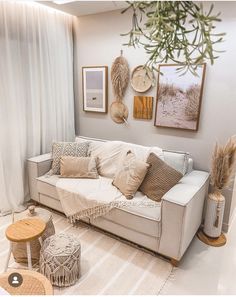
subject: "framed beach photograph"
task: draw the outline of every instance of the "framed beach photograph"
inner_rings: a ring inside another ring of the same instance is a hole
[[[82,73],[83,95],[83,110],[86,111],[103,113],[107,113],[108,83],[108,66],[92,66],[90,67],[82,67]]]
[[[163,127],[196,131],[198,130],[199,124],[202,96],[205,74],[206,64],[198,65],[196,71],[198,75],[194,75],[189,71],[182,75],[177,71],[181,65],[171,64],[164,64],[159,66],[158,82],[157,91],[157,97],[155,119],[154,125],[158,127]]]

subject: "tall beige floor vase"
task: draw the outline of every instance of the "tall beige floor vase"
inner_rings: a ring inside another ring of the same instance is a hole
[[[205,220],[204,224],[204,228],[203,230],[206,235],[212,238],[217,238],[221,235],[222,231],[223,217],[224,214],[225,200],[224,196],[220,193],[210,193],[208,197],[207,202]]]

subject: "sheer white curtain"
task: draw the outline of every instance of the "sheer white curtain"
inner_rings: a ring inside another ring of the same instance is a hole
[[[72,141],[75,135],[74,124],[73,72],[72,16],[49,9],[40,5],[17,1],[0,1],[0,216],[12,210],[19,211],[27,194],[26,158],[50,151],[52,141]]]

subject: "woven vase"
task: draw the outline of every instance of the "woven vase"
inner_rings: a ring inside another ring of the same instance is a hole
[[[223,217],[224,214],[225,200],[224,196],[220,193],[210,193],[208,197],[207,202],[205,220],[204,224],[204,228],[203,230],[206,235],[212,238],[217,238],[221,235],[222,231]]]

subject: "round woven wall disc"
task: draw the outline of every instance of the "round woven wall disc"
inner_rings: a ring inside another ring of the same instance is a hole
[[[131,85],[134,90],[141,93],[148,91],[153,85],[154,77],[153,71],[149,68],[147,66],[139,65],[133,71],[131,77]]]
[[[120,124],[125,122],[124,119],[127,120],[128,116],[128,109],[126,105],[125,104],[121,102],[116,101],[112,103],[110,107],[110,115],[112,119],[115,123],[119,123]]]

